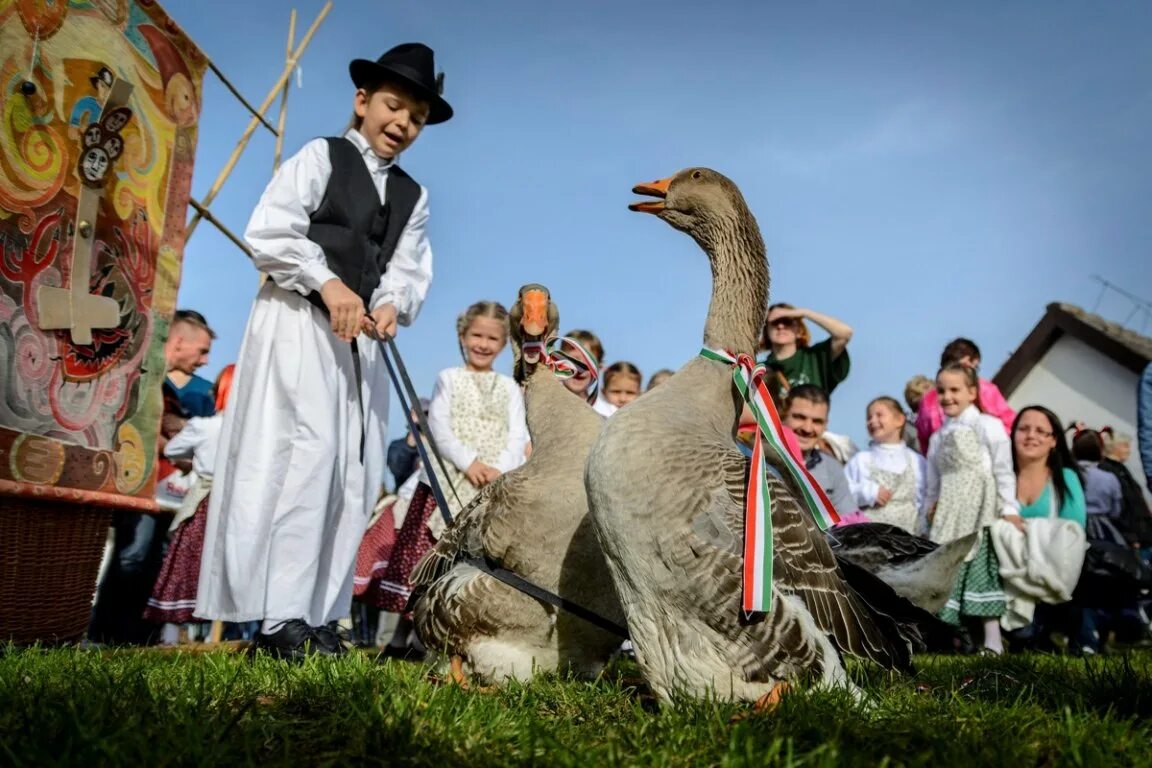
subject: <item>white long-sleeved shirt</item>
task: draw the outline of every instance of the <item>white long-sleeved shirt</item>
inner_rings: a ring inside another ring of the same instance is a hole
[[[194,417],[188,420],[182,430],[170,439],[163,450],[166,457],[176,459],[192,458],[193,468],[198,477],[209,478],[213,476],[215,462],[223,420],[223,414],[219,413],[209,417]]]
[[[982,455],[983,466],[992,472],[997,489],[1000,515],[1019,514],[1019,508],[1016,496],[1016,477],[1013,469],[1011,444],[1000,419],[980,412],[973,404],[955,417],[948,417],[941,428],[931,435],[927,456],[927,479],[925,495],[925,504],[930,507],[939,500],[940,486],[940,475],[936,467],[936,456],[942,438],[950,432],[963,426],[974,429],[981,443],[987,449]]]
[[[458,439],[453,430],[451,422],[451,404],[453,395],[452,368],[439,372],[429,407],[428,424],[442,457],[463,472],[478,458],[478,452]],[[499,386],[504,386],[508,392],[508,436],[506,446],[493,466],[503,473],[520,466],[525,460],[525,449],[529,439],[526,423],[523,396],[519,386],[512,378],[499,374]]]
[[[332,170],[326,139],[314,139],[282,164],[263,194],[250,219],[244,238],[252,248],[255,267],[271,277],[280,287],[307,295],[337,276],[329,269],[321,246],[307,238],[311,215],[318,209],[324,196]],[[395,305],[400,325],[408,325],[414,320],[427,294],[432,277],[432,253],[426,234],[429,213],[427,190],[422,187],[420,197],[381,279],[371,298],[369,309],[374,310],[386,303]],[[355,129],[344,134],[360,151],[379,193],[381,204],[385,201],[387,176],[394,162],[376,156],[364,137]]]
[[[857,452],[848,462],[845,469],[850,490],[857,505],[862,509],[875,506],[880,484],[874,478],[873,473],[875,469],[896,474],[903,474],[911,461],[915,480],[914,502],[917,510],[921,512],[925,511],[926,459],[902,443],[891,444],[875,443],[865,450]]]
[[[612,416],[619,408],[615,405],[609,402],[606,398],[598,395],[597,399],[593,402],[592,406],[593,410],[607,418]]]

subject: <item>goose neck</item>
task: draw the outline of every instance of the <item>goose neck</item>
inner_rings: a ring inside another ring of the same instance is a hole
[[[696,237],[708,254],[712,271],[713,287],[704,333],[705,346],[726,349],[734,353],[755,354],[765,318],[769,284],[769,273],[763,240],[754,220],[730,222],[728,226],[716,227],[707,238]]]

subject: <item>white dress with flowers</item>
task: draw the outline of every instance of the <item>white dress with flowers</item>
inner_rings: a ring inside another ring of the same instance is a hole
[[[959,625],[964,617],[988,618],[1001,616],[1005,612],[1006,599],[1001,585],[996,555],[987,529],[998,516],[1018,513],[1015,474],[1012,467],[1011,446],[1000,421],[971,406],[956,417],[947,419],[941,429],[932,435],[929,445],[927,502],[936,506],[928,538],[938,543],[951,541],[974,532],[980,534],[957,575],[952,592],[940,616],[950,623]]]
[[[464,473],[475,460],[490,465],[503,473],[520,466],[525,460],[525,450],[528,440],[523,397],[519,386],[509,377],[492,371],[476,373],[461,366],[444,370],[439,374],[429,408],[429,427],[444,463],[443,471],[433,458],[432,467],[421,467],[421,481],[428,482],[427,471],[434,470],[454,515],[476,495],[478,489],[469,482]],[[444,527],[442,515],[433,515],[427,524],[437,539]]]
[[[902,443],[886,444],[877,443],[858,453],[850,459],[845,468],[849,488],[857,505],[872,521],[892,524],[916,535],[926,527],[923,519],[926,476],[926,459]],[[880,487],[886,487],[892,495],[888,502],[882,506],[876,502]]]

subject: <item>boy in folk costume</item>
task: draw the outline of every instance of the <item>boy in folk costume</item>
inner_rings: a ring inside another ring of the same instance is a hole
[[[377,340],[414,320],[432,278],[432,253],[426,237],[427,192],[395,164],[400,153],[414,142],[424,126],[448,121],[453,111],[441,96],[431,49],[419,43],[395,46],[375,62],[359,59],[350,64],[356,116],[344,137],[313,140],[279,169],[252,215],[246,234],[257,268],[269,276],[255,301],[240,353],[230,406],[223,423],[198,590],[196,616],[231,621],[262,620],[256,645],[284,658],[297,658],[308,653],[337,654],[343,651],[333,624],[350,613],[355,558],[384,474],[388,399],[386,369]]]

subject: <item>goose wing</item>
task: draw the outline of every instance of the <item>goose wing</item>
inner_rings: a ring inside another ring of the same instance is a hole
[[[514,500],[517,476],[510,472],[484,487],[457,515],[436,544],[417,565],[410,578],[414,588],[427,587],[443,576],[462,558],[478,558],[500,562],[508,548],[515,542],[514,532],[509,526],[499,524],[499,520],[508,518],[510,510],[516,506]]]
[[[894,565],[919,560],[935,551],[939,546],[930,540],[910,533],[899,527],[883,523],[860,523],[830,530],[826,536],[832,549],[839,555],[859,561],[863,564]]]
[[[444,530],[440,538],[431,550],[423,557],[413,570],[410,577],[411,584],[417,592],[422,587],[428,587],[448,572],[462,554],[468,553],[470,541],[474,541],[478,530],[487,511],[487,504],[491,486],[487,486],[478,493],[454,518],[451,525]]]
[[[773,585],[778,607],[782,597],[796,597],[804,604],[818,627],[830,636],[841,651],[869,659],[888,667],[908,667],[911,653],[894,620],[870,607],[846,582],[823,535],[808,512],[784,482],[770,472],[766,485],[772,501],[773,549]],[[763,617],[763,630],[750,632],[740,610],[744,502],[749,461],[737,448],[717,445],[698,458],[702,465],[716,468],[720,483],[713,482],[708,499],[699,499],[701,512],[693,523],[690,547],[695,563],[678,563],[693,573],[701,605],[716,606],[710,621],[727,636],[752,635],[751,641],[739,647],[736,663],[752,679],[757,679],[758,666],[775,658],[780,650],[772,646],[773,631],[782,609]]]

